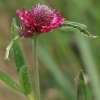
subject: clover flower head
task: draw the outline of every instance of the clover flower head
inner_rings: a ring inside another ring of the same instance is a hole
[[[53,29],[58,27],[65,19],[66,18],[61,17],[61,16],[60,12],[55,12],[55,9],[53,9],[46,5],[42,4],[37,4],[33,7],[28,11],[27,12],[25,8],[24,7],[22,13],[19,9],[16,11],[19,16],[19,17],[22,21],[22,25],[21,23],[19,30],[19,35],[22,36],[26,37],[26,38],[34,36],[34,34],[38,34],[48,32]]]

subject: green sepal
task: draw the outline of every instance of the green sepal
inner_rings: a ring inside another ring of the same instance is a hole
[[[15,82],[9,77],[4,73],[1,71],[0,72],[0,79],[8,85],[14,89],[20,92],[24,93],[24,90]]]
[[[85,28],[87,27],[83,24],[82,24],[75,22],[65,21],[61,24],[60,24],[59,28],[60,26],[62,30],[69,31],[77,30],[78,31],[81,33],[82,33],[86,36],[92,38],[96,38],[98,36],[95,36],[91,35]]]
[[[13,52],[16,66],[18,74],[20,70],[20,69],[24,64],[25,66],[25,63],[23,55],[21,51],[20,46],[18,42],[18,40],[16,40],[13,44]],[[14,19],[13,19],[12,32],[12,39],[13,39],[17,36],[18,32],[18,28],[16,24],[16,20]]]
[[[20,70],[19,75],[19,81],[22,88],[25,92],[26,95],[31,94],[29,93],[33,93],[32,92],[31,86],[28,74],[28,67],[25,65],[23,65]]]
[[[77,100],[91,100],[91,99],[87,85],[85,83],[83,73],[84,72],[80,71],[79,78],[75,80],[78,82],[77,93]]]

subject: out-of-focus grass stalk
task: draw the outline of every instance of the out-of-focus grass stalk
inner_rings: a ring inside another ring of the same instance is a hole
[[[87,71],[89,75],[90,83],[93,89],[93,92],[95,100],[100,100],[100,87],[99,78],[98,71],[96,69],[96,64],[94,62],[92,54],[91,55],[90,45],[86,38],[83,36],[77,33],[76,36],[77,34],[76,39],[76,40],[81,56],[84,63],[84,65],[86,69],[86,71]]]
[[[51,73],[55,79],[57,83],[58,84],[62,87],[65,92],[66,96],[67,99],[65,100],[69,99],[67,100],[76,100],[76,95],[75,97],[74,89],[71,82],[70,82],[68,78],[64,76],[64,75],[58,67],[58,64],[54,62],[56,61],[53,61],[52,54],[49,52],[47,52],[49,51],[40,44],[38,44],[38,52],[41,59],[46,66],[46,67]]]

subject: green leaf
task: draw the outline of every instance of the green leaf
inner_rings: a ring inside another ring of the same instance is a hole
[[[16,40],[15,42],[14,40],[13,47],[13,52],[16,66],[18,74],[19,73],[20,69],[24,64],[25,66],[25,62],[21,51],[20,46],[18,42],[18,40]],[[17,29],[19,28],[15,27],[18,25],[16,25],[16,21],[17,20],[13,19],[12,26],[12,39],[14,39],[17,35],[18,34]]]
[[[6,52],[4,60],[11,60],[9,58],[9,54],[11,47],[15,41],[19,38],[19,35],[16,35],[16,37],[15,35],[9,44],[6,49]],[[16,27],[17,25],[16,24],[16,20],[14,18],[12,21],[11,32],[13,35],[16,31],[17,32],[18,27]]]
[[[84,34],[86,36],[92,38],[96,38],[98,36],[94,36],[89,33],[85,28],[86,28],[86,26],[82,24],[75,22],[65,21],[58,27],[61,27],[62,30],[66,30],[66,32],[68,28],[69,29],[71,30],[72,28],[72,32],[74,30],[80,31],[79,32]]]
[[[79,79],[76,79],[78,83],[77,96],[77,100],[91,100],[91,99],[88,88],[84,81],[84,78],[82,70],[81,72],[80,70]]]
[[[83,86],[82,88],[80,84],[78,84],[77,91],[77,100],[84,100],[84,96],[83,93],[84,95]],[[80,71],[79,78],[80,79],[84,82],[84,77],[82,71]]]
[[[85,25],[77,22],[65,21],[64,22],[64,23],[73,24],[74,25],[78,25],[85,28],[88,26]]]
[[[0,71],[0,79],[11,87],[16,90],[20,92],[24,93],[24,90],[16,83],[4,73]]]
[[[6,52],[4,60],[10,60],[9,57],[9,55],[10,49],[13,44],[19,37],[20,36],[18,36],[14,37],[14,38],[9,44],[6,49]]]
[[[19,81],[21,86],[25,92],[26,95],[27,93],[27,95],[31,93],[32,92],[31,87],[30,81],[28,75],[28,67],[25,65],[23,65],[20,70],[19,75]]]
[[[79,75],[79,79],[81,79],[84,83],[84,76],[82,70],[81,70]]]

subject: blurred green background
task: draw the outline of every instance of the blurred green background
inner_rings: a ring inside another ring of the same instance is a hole
[[[13,58],[12,51],[11,49],[10,57],[11,61],[4,61],[5,50],[8,44],[11,40],[11,33],[10,31],[12,18],[16,17],[17,21],[17,24],[20,25],[20,21],[16,12],[17,9],[22,9],[22,7],[27,7],[25,8],[29,9],[37,3],[43,3],[49,5],[53,8],[56,8],[56,10],[61,12],[62,16],[64,16],[68,21],[72,21],[82,23],[86,25],[89,32],[93,35],[97,35],[99,37],[95,39],[92,39],[88,38],[81,34],[77,32],[72,32],[62,31],[59,29],[52,30],[51,32],[44,34],[39,37],[38,46],[39,68],[40,80],[41,96],[42,100],[76,100],[77,92],[77,82],[73,79],[77,78],[81,69],[83,70],[85,76],[85,80],[89,88],[90,93],[92,98],[92,100],[100,100],[100,0],[0,0],[0,70],[4,72],[17,82],[18,82],[18,78]],[[27,100],[27,98],[22,94],[21,94],[7,86],[6,84],[1,81],[0,82],[0,100]],[[30,65],[29,72],[31,80],[34,80],[32,75],[33,69],[32,64],[33,66],[32,57],[32,52],[31,41],[32,40],[29,39],[25,40],[19,40],[22,49],[27,65]]]

